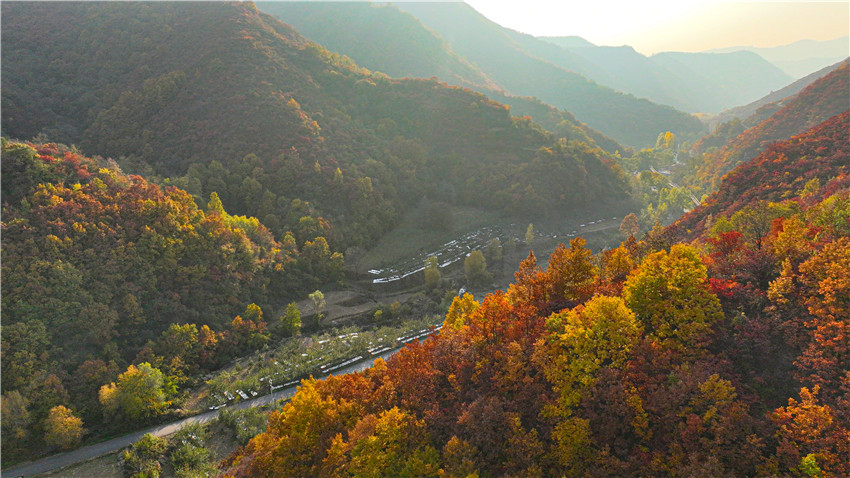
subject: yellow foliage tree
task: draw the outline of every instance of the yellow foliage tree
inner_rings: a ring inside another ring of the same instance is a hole
[[[44,426],[45,434],[44,438],[47,445],[64,450],[72,448],[79,444],[81,438],[84,432],[83,423],[81,419],[73,415],[72,411],[64,406],[60,405],[51,409],[44,422]]]

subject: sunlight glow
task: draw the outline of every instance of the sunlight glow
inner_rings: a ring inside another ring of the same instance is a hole
[[[639,1],[605,0],[583,1],[527,0],[520,2],[513,0],[465,0],[468,4],[491,20],[503,26],[537,36],[579,36],[597,45],[630,45],[645,55],[663,51],[700,51],[740,45],[762,47],[772,47],[791,43],[802,39],[831,40],[850,33],[850,3],[845,1],[831,2],[731,1],[703,0],[649,0]]]

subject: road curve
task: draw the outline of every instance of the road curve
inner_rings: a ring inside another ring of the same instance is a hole
[[[216,418],[221,410],[228,409],[241,409],[271,404],[279,400],[286,400],[292,397],[296,392],[298,385],[296,384],[266,395],[240,402],[222,409],[207,412],[170,423],[152,427],[109,440],[70,451],[49,456],[39,460],[14,466],[4,470],[0,470],[0,477],[24,477],[37,475],[62,468],[119,450],[136,442],[145,434],[150,433],[155,436],[166,436],[174,433],[184,426],[197,423],[206,423]],[[385,360],[400,350],[400,348],[385,352],[377,357],[371,357],[335,371],[330,375],[341,375],[364,370],[371,367],[375,360],[379,357]]]
[[[5,470],[0,470],[0,477],[10,477],[31,476],[55,470],[116,451],[133,444],[145,434],[150,433],[156,436],[164,436],[172,434],[186,425],[196,423],[206,423],[216,418],[221,410],[207,412],[170,423],[149,428],[103,442],[50,456],[36,461],[17,465]],[[273,403],[279,400],[288,399],[296,392],[297,384],[277,391],[271,394],[236,403],[225,409],[240,409],[261,406]],[[340,375],[364,370],[371,367],[376,357],[371,357],[335,371],[330,375]],[[586,226],[577,228],[590,232],[612,228],[617,224],[609,224],[609,220],[601,219],[599,225],[592,227]],[[385,360],[397,352],[400,348],[385,352],[379,356]],[[476,298],[482,297],[493,290],[476,294]]]

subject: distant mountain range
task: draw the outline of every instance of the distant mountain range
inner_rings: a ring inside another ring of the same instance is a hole
[[[548,42],[559,47],[560,51],[537,49],[537,53],[547,60],[574,71],[607,86],[693,113],[717,113],[722,110],[752,101],[791,82],[793,78],[756,54],[748,52],[712,53],[695,53],[665,52],[648,57],[639,53],[629,46],[597,46],[577,37],[542,37]]]
[[[747,46],[736,46],[710,51],[717,53],[724,53],[736,51],[747,51],[754,52],[783,70],[794,78],[801,78],[817,70],[845,59],[850,55],[850,35],[832,40],[824,41],[802,40],[786,45],[767,48],[762,48]]]
[[[488,20],[464,3],[401,3],[389,6],[360,3],[272,2],[258,4],[258,8],[274,15],[330,50],[345,54],[364,67],[396,76],[438,77],[442,81],[471,87],[487,94],[494,92],[509,96],[532,96],[554,107],[568,111],[581,121],[624,144],[635,147],[653,145],[659,131],[670,130],[683,137],[699,137],[705,128],[694,116],[613,90],[541,57],[535,51],[548,48],[571,56],[567,51],[543,41],[502,27]],[[465,64],[474,65],[487,79],[468,70]],[[508,104],[515,105],[516,100],[504,99]]]

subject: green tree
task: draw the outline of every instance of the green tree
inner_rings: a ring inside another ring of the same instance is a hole
[[[74,416],[71,410],[62,405],[58,405],[50,410],[47,417],[44,422],[45,442],[48,446],[58,448],[64,450],[73,448],[78,444],[84,432],[82,420]]]
[[[243,446],[247,444],[250,439],[266,431],[268,423],[268,415],[256,406],[243,409],[239,409],[227,408],[222,410],[218,418],[219,422],[229,429],[238,443]]]
[[[213,191],[210,195],[210,199],[207,205],[207,212],[209,213],[216,212],[222,216],[222,217],[226,217],[226,213],[224,209],[223,205],[217,193],[218,192]]]
[[[210,452],[205,446],[208,438],[207,428],[197,424],[190,424],[180,429],[169,441],[174,444],[169,456],[174,472],[175,478],[192,478],[204,476],[211,476],[215,474]]]
[[[30,422],[29,402],[17,389],[3,394],[0,400],[0,408],[2,412],[0,415],[0,425],[2,432],[2,444],[3,450],[9,452],[23,445],[28,436],[28,430]]]
[[[157,341],[154,348],[155,353],[164,357],[166,361],[172,361],[176,358],[179,358],[181,363],[185,365],[185,372],[191,374],[198,368],[202,345],[199,340],[199,332],[195,324],[171,324],[161,335]]]
[[[503,256],[503,251],[501,241],[497,238],[492,238],[488,243],[484,251],[485,257],[489,263],[494,264],[502,262]]]
[[[125,475],[134,478],[159,478],[162,466],[160,462],[166,452],[168,444],[167,439],[156,437],[148,432],[128,449],[124,451],[124,467]]]
[[[280,319],[284,332],[288,336],[300,335],[301,324],[301,314],[295,302],[292,302],[287,305],[285,312]]]
[[[480,285],[489,282],[493,277],[486,271],[487,267],[486,260],[481,251],[474,251],[469,253],[464,261],[464,269],[467,280],[472,284]]]
[[[137,422],[145,420],[165,412],[171,404],[170,397],[175,391],[162,372],[148,363],[142,363],[137,366],[131,365],[118,377],[118,381],[102,386],[99,393],[99,400],[107,412]]]
[[[316,326],[320,325],[322,317],[322,312],[326,304],[325,297],[323,293],[319,290],[317,290],[307,296],[312,301],[316,315]]]
[[[774,219],[781,217],[789,217],[796,213],[795,208],[796,203],[790,204],[783,204],[764,201],[760,201],[751,206],[747,206],[734,213],[730,219],[733,228],[744,235],[748,243],[758,249],[761,249],[763,240],[770,232]]]
[[[426,259],[424,272],[426,289],[433,290],[439,287],[441,279],[437,257],[433,256],[430,256]]]

